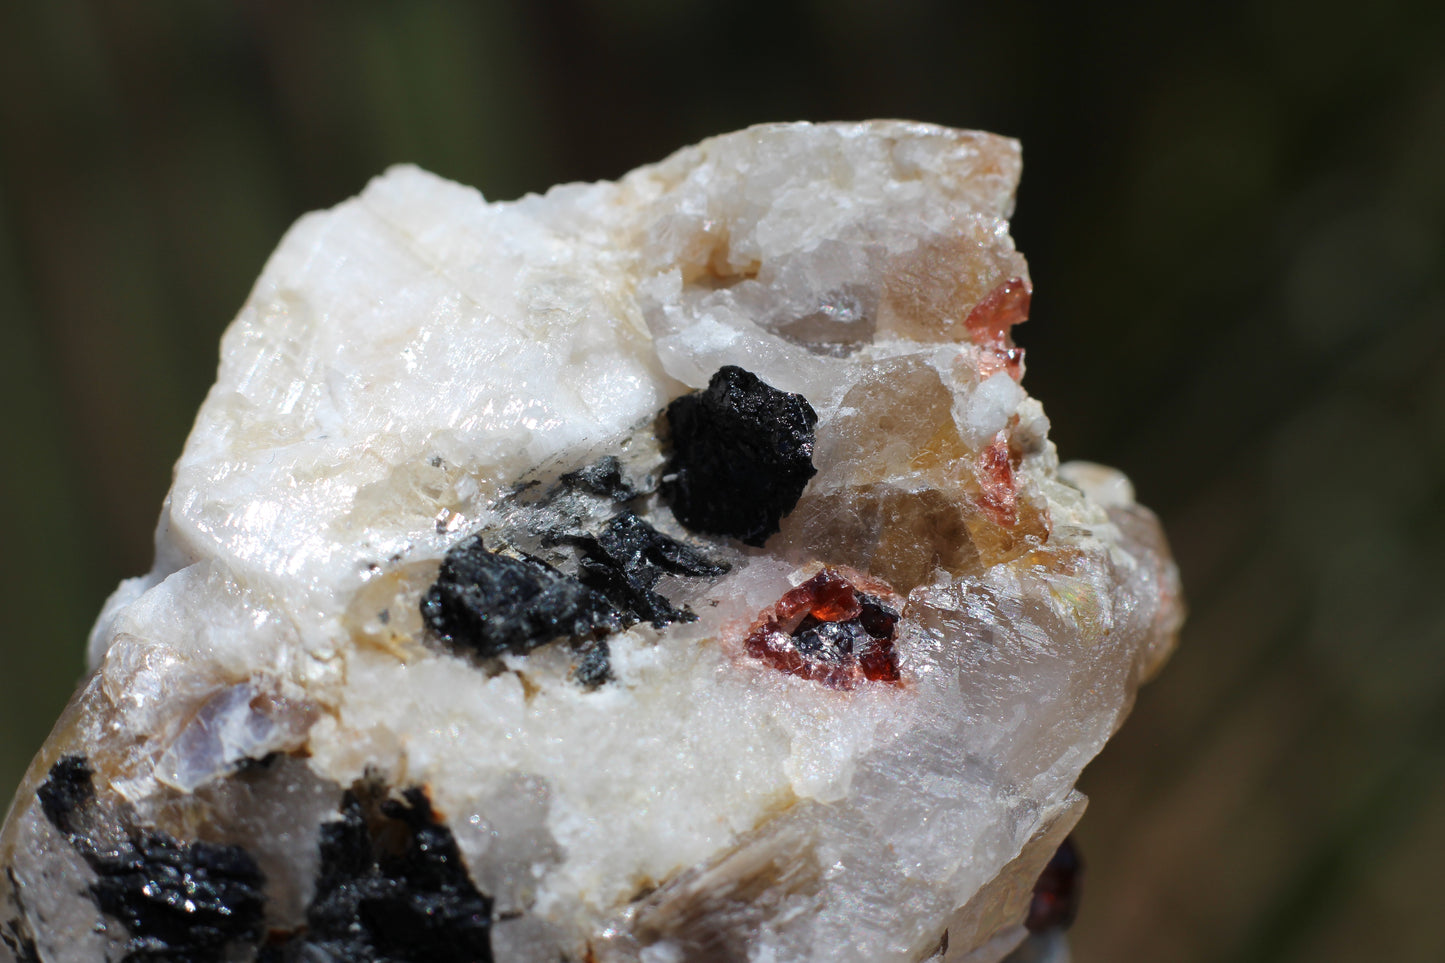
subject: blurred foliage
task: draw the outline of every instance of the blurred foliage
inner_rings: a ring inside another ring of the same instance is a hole
[[[1034,318],[1024,331],[1031,389],[1047,403],[1061,451],[1122,465],[1171,530],[1194,611],[1179,654],[1084,781],[1094,803],[1081,833],[1090,876],[1076,943],[1080,961],[1445,960],[1434,889],[1445,839],[1445,578],[1445,216],[1445,7],[1436,1],[1075,4],[820,0],[327,3],[48,0],[0,6],[0,381],[5,635],[0,636],[0,786],[12,786],[82,671],[82,638],[111,585],[148,567],[150,529],[191,416],[213,376],[217,338],[282,232],[302,211],[339,202],[389,163],[410,160],[503,198],[565,180],[612,177],[702,136],[764,120],[902,116],[1020,136],[1028,159],[1014,231],[1037,281]]]

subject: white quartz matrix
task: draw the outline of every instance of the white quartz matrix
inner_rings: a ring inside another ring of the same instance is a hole
[[[1026,317],[1031,280],[1007,230],[1021,164],[1017,142],[994,135],[893,122],[767,125],[708,140],[612,183],[572,184],[503,204],[411,166],[394,167],[335,209],[305,216],[285,236],[223,340],[219,372],[180,458],[157,528],[155,569],[118,587],[93,630],[90,675],[21,786],[0,840],[0,960],[488,960],[530,963],[1002,960],[1019,942],[1033,879],[1083,809],[1073,784],[1170,651],[1182,614],[1177,575],[1156,522],[1120,474],[1092,464],[1059,465],[1040,403],[1026,395],[1009,325]],[[568,632],[499,653],[470,650],[424,622],[420,608],[446,554],[475,534],[497,558],[543,560],[575,585],[582,543],[624,511],[715,566],[708,575],[653,572],[656,598],[697,619],[618,618],[584,638]],[[731,365],[751,373],[778,396],[801,394],[817,417],[805,454],[816,470],[773,534],[750,539],[685,524],[668,494],[677,471],[666,410]],[[387,950],[354,935],[326,942],[322,842],[339,837],[346,789],[395,831],[407,790],[456,849],[443,861],[473,900],[468,950],[429,908]],[[760,656],[747,640],[785,593],[822,572],[834,572],[896,614],[892,678],[808,674]],[[559,479],[599,464],[625,488],[610,496]],[[602,638],[608,655],[601,682],[578,672]],[[208,905],[216,878],[235,884]]]

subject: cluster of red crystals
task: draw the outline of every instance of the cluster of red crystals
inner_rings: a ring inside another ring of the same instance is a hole
[[[989,446],[980,452],[978,477],[982,490],[977,499],[977,505],[997,524],[1004,527],[1014,527],[1018,521],[1018,490],[1012,455],[1005,433],[1001,431]]]
[[[863,591],[836,569],[827,569],[785,594],[756,620],[745,642],[746,653],[783,672],[840,689],[852,689],[863,681],[898,683],[901,679],[894,641],[899,613],[878,597]]]
[[[1006,370],[1015,381],[1022,380],[1024,350],[1014,345],[1010,333],[1011,326],[1027,321],[1030,307],[1031,290],[1027,282],[1019,278],[1013,278],[999,285],[974,307],[965,321],[965,327],[974,343],[988,352],[992,357],[981,359],[980,374],[986,377],[998,370]]]

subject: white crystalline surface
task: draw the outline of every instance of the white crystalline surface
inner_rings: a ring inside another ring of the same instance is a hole
[[[505,204],[412,167],[392,168],[351,201],[304,218],[284,238],[223,341],[219,376],[198,415],[161,514],[154,571],[122,584],[98,620],[89,651],[95,668],[22,786],[0,842],[0,960],[139,959],[190,940],[187,959],[410,959],[409,952],[323,943],[324,842],[341,834],[343,793],[427,800],[487,910],[473,926],[491,947],[453,957],[505,961],[996,961],[1018,942],[1031,881],[1083,807],[1073,782],[1125,716],[1137,686],[1166,659],[1182,614],[1176,573],[1156,523],[1120,474],[1089,464],[1059,466],[1041,406],[1026,395],[1007,326],[1026,315],[1029,277],[1006,229],[1019,170],[1018,145],[1001,137],[901,122],[765,126],[709,140],[611,184],[569,185]],[[531,555],[576,576],[581,542],[625,511],[714,566],[709,575],[662,573],[656,597],[696,620],[632,618],[497,654],[467,649],[423,621],[420,608],[445,556],[472,536],[512,561]],[[710,531],[674,510],[676,426],[664,412],[733,365],[812,406],[811,479],[769,537]],[[753,633],[788,591],[828,571],[892,608],[894,677],[834,677],[759,656]],[[153,832],[182,848],[200,840],[252,861],[256,871],[206,869],[248,881],[214,922],[184,900],[167,906],[185,935],[127,909],[94,840]],[[560,479],[611,457],[628,491],[598,495]],[[80,758],[95,792],[64,816],[57,791]],[[610,657],[603,682],[578,673],[602,636]]]

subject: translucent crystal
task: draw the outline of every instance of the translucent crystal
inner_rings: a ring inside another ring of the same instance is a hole
[[[1073,782],[1125,716],[1137,686],[1166,659],[1182,615],[1177,575],[1156,522],[1119,474],[1094,465],[1059,465],[1009,329],[1027,316],[1030,279],[1006,229],[1019,169],[1018,145],[1000,137],[902,122],[769,125],[706,141],[613,183],[570,185],[504,204],[411,167],[393,168],[337,209],[304,217],[284,238],[223,341],[220,371],[178,464],[159,522],[154,570],[122,584],[101,613],[89,645],[93,669],[21,785],[0,840],[0,959],[664,961],[998,961],[1022,941],[1033,881],[1084,807]]]

